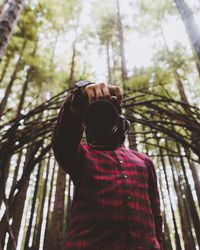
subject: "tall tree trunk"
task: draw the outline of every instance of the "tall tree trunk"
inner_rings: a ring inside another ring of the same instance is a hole
[[[75,28],[76,30],[75,35],[75,39],[74,39],[72,47],[72,51],[71,64],[69,77],[68,81],[69,85],[70,88],[74,86],[73,85],[75,76],[74,72],[75,74],[75,63],[77,51],[76,48],[78,40],[78,30],[79,24],[79,20],[78,18],[77,23]]]
[[[26,78],[22,88],[22,92],[19,103],[16,114],[16,118],[17,117],[21,114],[21,111],[23,107],[26,94],[26,93],[28,89],[28,85],[30,80],[31,80],[32,76],[32,68],[31,65],[27,72]],[[34,58],[37,48],[37,42],[36,40],[34,47],[34,49],[31,56]]]
[[[163,250],[173,250],[172,245],[172,240],[171,240],[169,227],[167,223],[166,214],[164,209],[163,213],[164,229],[163,241],[162,246],[163,246]],[[164,208],[165,206],[165,199],[163,190],[162,186],[163,188],[163,180],[161,176],[161,168],[159,168],[159,174],[158,179],[161,189],[160,187],[161,199],[163,203]],[[157,157],[157,164],[159,167],[160,163]]]
[[[73,44],[72,52],[71,65],[69,79],[68,81],[70,89],[73,85],[74,79],[75,64],[76,50],[76,39]]]
[[[187,159],[190,169],[191,170],[194,183],[194,185],[198,201],[199,206],[200,208],[200,181],[198,172],[194,163],[194,162],[189,159],[189,156]]]
[[[4,0],[0,7],[0,17],[4,11],[7,7],[9,0]]]
[[[15,134],[17,129],[19,125],[19,123],[15,123],[15,125],[11,128],[9,133],[9,137],[5,145],[3,145],[0,149],[0,163],[1,167],[0,168],[0,184],[1,182],[0,189],[0,203],[1,205],[2,197],[3,192],[4,194],[5,185],[7,178],[9,170],[10,158],[12,153],[10,151],[10,146],[12,145],[15,138]],[[14,71],[10,81],[3,99],[0,105],[0,118],[3,113],[7,102],[8,97],[15,79],[18,71],[19,71],[21,61],[24,49],[25,49],[26,44],[26,40],[24,40],[24,43],[21,50],[20,56],[18,60]]]
[[[161,35],[162,38],[168,54],[170,56],[171,60],[171,65],[176,82],[176,83],[179,93],[181,101],[186,103],[189,104],[189,102],[187,98],[183,84],[180,76],[177,71],[176,63],[175,63],[173,55],[170,50],[168,45],[167,42],[164,32],[161,25],[159,27]]]
[[[10,62],[11,58],[10,56],[7,56],[5,64],[1,74],[0,80],[0,84],[3,82],[5,74],[6,74],[8,66]]]
[[[122,66],[121,74],[122,78],[122,82],[124,90],[126,89],[126,85],[125,85],[127,78],[128,80],[128,75],[126,65],[125,53],[124,48],[124,41],[123,30],[121,18],[120,7],[119,0],[116,0],[117,10],[117,21],[118,33],[120,48],[121,68]]]
[[[54,207],[54,211],[52,215],[51,228],[50,227],[51,236],[50,238],[51,242],[50,247],[51,245],[51,250],[63,249],[64,231],[64,220],[63,222],[64,216],[64,200],[65,186],[65,182],[66,174],[60,167],[58,170],[57,182],[56,187],[56,191]]]
[[[36,250],[40,248],[41,235],[42,223],[44,218],[43,217],[44,211],[44,207],[47,194],[47,182],[49,178],[49,176],[50,170],[49,172],[50,164],[50,160],[51,156],[49,156],[47,164],[46,162],[44,163],[48,165],[45,168],[46,173],[46,177],[44,181],[43,186],[41,189],[40,193],[41,193],[39,198],[40,202],[38,208],[36,223],[34,233],[33,240],[33,244],[31,248],[33,250],[33,249]]]
[[[6,3],[7,6],[4,9],[4,5],[3,7],[1,16],[0,21],[0,63],[5,52],[10,38],[12,34],[14,28],[17,22],[24,5],[24,0],[8,0]]]
[[[13,85],[17,75],[18,71],[19,71],[22,58],[24,51],[26,46],[27,40],[24,40],[21,50],[20,55],[16,64],[15,68],[8,85],[5,92],[4,96],[0,104],[0,118],[3,115],[7,104],[8,98],[11,92],[11,89]]]
[[[28,222],[28,227],[27,231],[24,245],[24,249],[29,249],[29,244],[30,240],[31,230],[33,222],[34,212],[37,211],[36,205],[36,201],[38,196],[38,191],[41,179],[42,179],[42,176],[43,172],[42,174],[43,167],[42,169],[42,164],[41,161],[38,167],[36,179],[36,185],[35,183],[34,193],[31,204],[31,213],[30,218]]]
[[[187,212],[185,208],[185,206],[182,192],[179,180],[175,176],[175,170],[178,176],[177,169],[177,167],[174,160],[169,156],[169,162],[171,167],[174,185],[176,193],[178,200],[178,206],[180,215],[181,223],[181,227],[183,238],[185,249],[195,249],[195,241],[194,241],[189,220],[188,221],[188,216],[186,216]]]
[[[71,194],[72,182],[70,177],[69,176],[68,183],[68,191],[67,198],[68,196],[67,201],[67,210],[66,217],[65,232],[69,231],[68,230],[69,224],[70,223],[70,219],[71,203],[72,203]]]
[[[47,221],[45,229],[44,243],[43,248],[45,250],[49,250],[51,245],[51,241],[50,243],[51,237],[51,228],[52,214],[50,210],[51,203],[53,191],[53,184],[55,171],[55,167],[56,161],[54,161],[53,171],[50,185],[49,198],[48,202],[48,206],[47,209],[48,207]]]
[[[182,169],[179,162],[179,164],[177,164],[178,170],[178,182],[180,186],[181,193],[181,197],[184,205],[185,212],[184,216],[189,226],[188,230],[187,235],[189,235],[190,242],[191,246],[189,249],[194,249],[197,248],[192,246],[195,246],[196,245],[195,238],[195,232],[193,230],[194,226],[193,225],[193,220],[191,214],[190,206],[188,205],[188,201],[186,193],[187,193],[186,183]]]
[[[174,69],[174,75],[176,80],[176,84],[179,91],[179,96],[180,94],[181,101],[186,103],[189,104],[189,102],[186,95],[185,89],[184,89],[182,81],[179,74],[178,73],[176,69]]]
[[[111,67],[110,62],[110,45],[109,41],[107,41],[106,46],[106,51],[107,65],[107,74],[108,82],[111,83],[112,83]]]
[[[188,177],[186,170],[186,169],[182,155],[180,158],[180,162],[182,167],[182,170],[184,174],[186,190],[186,199],[187,199],[191,214],[194,227],[198,244],[200,248],[200,236],[199,238],[200,232],[200,219],[198,215],[197,208],[196,208],[193,196],[189,182]],[[180,148],[179,144],[178,146],[177,144],[177,148],[178,150],[180,155],[181,155]]]
[[[192,11],[189,8],[187,4],[184,0],[174,0],[175,4],[180,15],[185,26],[186,31],[188,35],[193,48],[198,58],[199,61],[200,59],[200,30],[197,24],[194,19]]]
[[[169,182],[168,184],[167,173],[165,160],[163,156],[163,152],[161,148],[159,148],[159,152],[161,156],[161,160],[164,172],[166,186],[167,188],[167,192],[169,197],[170,207],[172,215],[173,222],[175,233],[175,238],[176,250],[182,250],[181,247],[180,237],[178,232],[178,228],[175,216],[175,212],[173,208],[172,201],[170,193]]]
[[[10,215],[13,219],[13,226],[12,224],[13,230],[18,236],[21,220],[19,220],[20,215],[22,218],[23,209],[25,200],[24,196],[26,195],[27,181],[31,172],[33,168],[33,161],[35,154],[39,148],[40,144],[38,143],[28,149],[26,155],[26,159],[24,165],[24,174],[23,172],[24,177],[21,177],[17,184],[11,191],[9,195],[8,203],[9,207],[9,213]],[[5,237],[7,231],[7,227],[5,218],[5,214],[2,218],[0,225],[0,233],[1,231],[0,238],[0,242],[3,246],[4,243]],[[16,190],[18,192],[15,194]],[[17,207],[19,209],[14,209]]]
[[[113,42],[111,42],[112,56],[113,67],[112,72],[112,81],[115,82],[116,82],[116,77],[117,63],[115,52],[115,46]]]

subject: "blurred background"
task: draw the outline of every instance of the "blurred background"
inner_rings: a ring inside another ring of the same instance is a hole
[[[200,250],[200,98],[200,0],[113,0],[109,1],[91,0],[62,0],[58,1],[48,0],[0,0],[0,136],[1,140],[0,149],[0,249],[34,250],[45,249],[57,250],[62,248],[68,225],[70,207],[73,196],[73,185],[69,177],[60,169],[55,161],[51,148],[51,137],[58,113],[68,89],[72,87],[77,80],[84,79],[96,82],[106,82],[120,85],[124,90],[123,111],[132,124],[130,133],[126,141],[126,146],[147,154],[152,158],[156,166],[161,199],[161,207],[164,219],[163,232],[164,241],[162,246],[166,250]]]

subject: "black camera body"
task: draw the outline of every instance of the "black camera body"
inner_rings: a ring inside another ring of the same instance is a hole
[[[116,98],[117,97],[113,97],[110,101],[105,99],[97,100],[86,106],[82,114],[82,119],[85,126],[85,130],[87,142],[90,145],[103,147],[110,148],[115,148],[121,146],[125,140],[125,136],[128,132],[130,127],[130,123],[122,114],[121,107]]]
[[[72,109],[76,111],[83,121],[85,127],[85,131],[87,143],[91,146],[109,148],[116,148],[122,145],[125,139],[125,137],[128,132],[130,128],[130,123],[122,114],[121,106],[120,105],[116,98],[116,96],[112,96],[110,101],[106,99],[96,100],[91,103],[88,103],[88,99],[83,95],[81,90],[79,88],[74,90],[74,97],[72,103]]]

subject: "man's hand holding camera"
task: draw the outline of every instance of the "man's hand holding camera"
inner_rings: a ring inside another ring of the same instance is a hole
[[[118,102],[121,103],[123,98],[123,93],[122,89],[118,86],[113,85],[104,83],[95,83],[87,86],[82,90],[83,94],[88,98],[89,103],[90,103],[96,100],[103,99],[111,100],[111,96],[116,96]]]
[[[79,88],[75,90],[73,100],[72,98],[72,103],[71,107],[73,112],[80,115],[82,114],[86,106],[97,100],[104,100],[111,101],[112,103],[112,98],[115,97],[118,104],[119,105],[121,104],[123,97],[123,92],[121,88],[121,87],[114,85],[103,83],[91,83],[87,82],[89,83],[87,86],[83,87],[79,87]]]

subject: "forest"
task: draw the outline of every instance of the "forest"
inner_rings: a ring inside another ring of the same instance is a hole
[[[51,146],[52,133],[57,119],[58,113],[68,90],[72,88],[75,82],[81,79],[86,79],[92,82],[103,82],[116,84],[122,87],[124,92],[123,111],[131,123],[131,129],[126,141],[130,148],[149,155],[155,164],[161,200],[161,207],[163,218],[163,250],[200,250],[200,46],[200,0],[113,0],[109,1],[93,0],[0,0],[0,161],[0,250],[50,250],[62,249],[69,221],[70,208],[73,198],[74,187],[72,181],[57,164]]]

